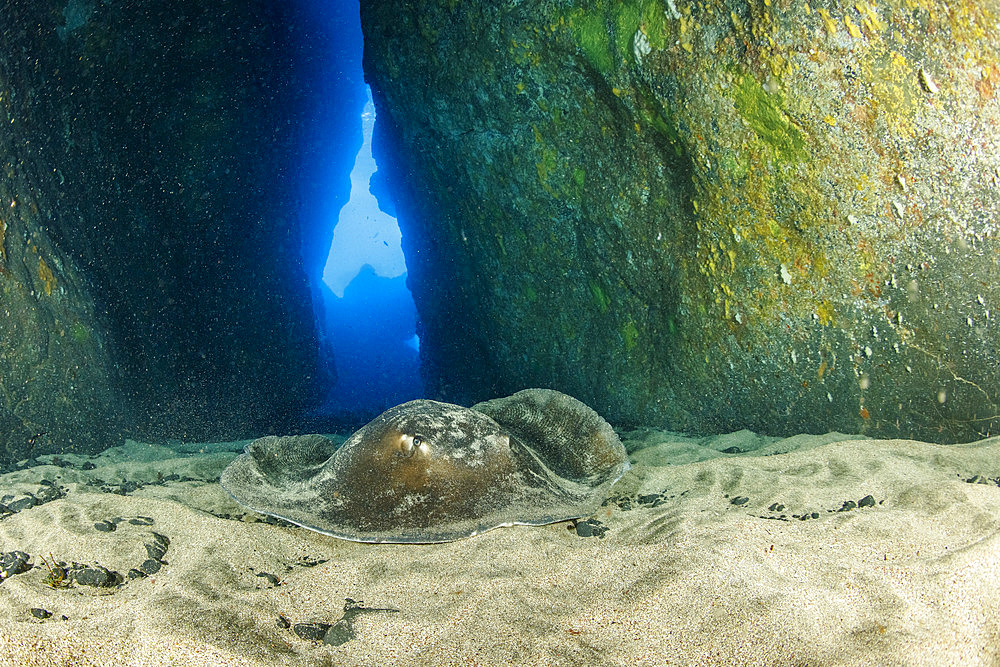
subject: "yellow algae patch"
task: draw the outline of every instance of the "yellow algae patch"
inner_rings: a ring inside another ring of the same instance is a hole
[[[844,23],[851,37],[855,38],[859,38],[862,36],[859,27],[853,22],[849,16],[844,16]]]
[[[831,36],[835,35],[837,31],[837,25],[835,20],[831,16],[828,10],[824,9],[817,9],[818,13],[823,21],[827,33]]]
[[[38,272],[39,278],[42,282],[46,296],[50,296],[57,285],[56,279],[53,273],[43,258],[39,256],[39,265]]]
[[[855,8],[862,18],[862,26],[870,33],[881,33],[887,28],[887,24],[875,11],[873,7],[867,3],[860,2],[855,5]]]

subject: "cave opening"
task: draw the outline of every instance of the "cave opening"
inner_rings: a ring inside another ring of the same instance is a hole
[[[359,6],[356,0],[329,2],[302,0],[316,23],[325,26],[327,47],[314,55],[312,131],[303,138],[302,220],[303,254],[311,285],[322,352],[335,378],[318,412],[327,415],[373,415],[393,405],[422,396],[415,306],[406,282],[406,266],[401,245],[401,234],[383,171],[379,172],[371,148],[376,117],[374,104],[362,70],[363,37],[361,31]]]

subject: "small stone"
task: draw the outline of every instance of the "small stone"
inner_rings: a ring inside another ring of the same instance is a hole
[[[818,519],[820,515],[819,514],[818,512],[812,512],[809,516],[813,519]]]
[[[735,446],[732,446],[720,451],[721,453],[730,454],[740,454],[744,452],[741,449]]]
[[[58,487],[54,486],[43,486],[37,491],[35,504],[38,505],[55,500],[56,500],[65,496],[65,492]]]
[[[31,608],[30,611],[31,615],[39,619],[47,619],[51,617],[52,613],[42,608]]]
[[[122,579],[118,573],[109,570],[99,565],[89,566],[91,565],[74,563],[72,568],[67,570],[68,577],[80,585],[102,588],[111,588],[121,583]]]
[[[147,575],[139,569],[133,568],[128,571],[127,575],[127,579],[132,580],[141,578],[145,578]]]
[[[12,512],[16,513],[28,509],[37,505],[38,503],[36,498],[31,494],[26,495],[26,496],[7,504],[8,509]]]
[[[750,501],[748,497],[738,496],[731,499],[730,502],[733,505],[740,506],[745,504]]]
[[[841,508],[836,511],[841,512],[850,511],[858,507],[856,502],[849,500],[844,502]]]
[[[335,646],[339,646],[357,637],[351,623],[346,619],[342,619],[330,627],[325,634],[322,640],[324,644]]]
[[[80,469],[86,471],[95,469],[97,466],[93,463],[89,461],[83,463],[80,467]]]
[[[270,583],[272,587],[276,587],[280,585],[280,579],[276,576],[270,573],[260,572],[256,576],[266,579]]]
[[[291,627],[290,621],[283,615],[279,615],[276,621],[276,626],[283,629],[287,629]]]
[[[150,558],[161,561],[166,554],[169,541],[162,535],[157,538],[158,533],[153,533],[154,538],[151,543],[148,542],[144,545]]]
[[[774,503],[768,507],[768,510],[772,512],[782,512],[786,507],[782,504],[778,503]]]
[[[101,532],[112,532],[116,530],[116,525],[109,521],[100,521],[94,523],[94,528]]]
[[[317,641],[322,641],[332,625],[323,623],[297,623],[292,626],[293,632],[299,637],[303,639]]]
[[[151,558],[144,561],[138,568],[144,575],[151,575],[157,572],[161,569],[162,565],[160,561]]]
[[[32,567],[29,563],[30,557],[27,553],[20,551],[6,552],[0,554],[0,582],[11,576],[29,571]]]
[[[148,517],[141,516],[137,516],[128,520],[128,524],[146,526],[153,525],[154,521],[152,518]]]
[[[874,507],[876,504],[876,502],[872,495],[867,495],[858,502],[858,508],[870,507]]]

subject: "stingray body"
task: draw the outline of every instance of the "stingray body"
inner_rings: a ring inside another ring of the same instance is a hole
[[[255,441],[222,473],[221,486],[243,506],[338,538],[364,542],[431,543],[468,537],[496,527],[518,524],[539,525],[586,516],[597,510],[611,486],[629,467],[625,450],[611,426],[585,404],[553,390],[531,389],[470,407],[419,399],[391,408],[353,434],[340,448],[323,435],[264,437]]]

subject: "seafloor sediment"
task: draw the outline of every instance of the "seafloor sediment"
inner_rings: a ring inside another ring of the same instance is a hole
[[[2,472],[0,482],[0,665],[97,665],[548,664],[994,664],[1000,655],[997,639],[1000,543],[1000,440],[948,446],[909,441],[859,440],[839,434],[772,439],[744,432],[702,439],[644,429],[624,435],[634,465],[599,512],[583,520],[540,527],[506,527],[469,539],[438,545],[371,545],[342,541],[248,513],[229,499],[216,480],[244,443],[157,446],[133,442],[92,457],[48,455]]]

